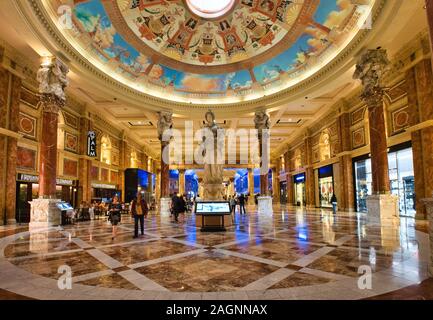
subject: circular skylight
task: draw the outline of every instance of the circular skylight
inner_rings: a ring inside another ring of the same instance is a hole
[[[201,17],[210,19],[219,17],[225,14],[234,6],[235,0],[186,0],[187,4],[190,10],[195,14]]]

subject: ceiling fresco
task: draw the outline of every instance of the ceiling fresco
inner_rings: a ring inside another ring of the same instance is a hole
[[[208,19],[198,16],[189,9],[187,0],[73,0],[72,28],[60,30],[74,47],[88,60],[114,78],[142,92],[174,101],[216,103],[252,100],[283,90],[312,75],[329,62],[350,42],[362,26],[371,10],[374,0],[235,0],[229,9],[226,5],[220,17]],[[50,0],[52,8],[72,1]]]

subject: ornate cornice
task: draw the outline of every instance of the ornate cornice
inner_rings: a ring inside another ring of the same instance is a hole
[[[157,110],[161,108],[170,109],[178,113],[185,112],[196,112],[206,110],[213,104],[197,104],[183,103],[168,101],[161,97],[151,96],[140,92],[117,81],[95,67],[82,57],[63,36],[60,32],[54,25],[45,9],[40,1],[34,0],[28,0],[25,2],[16,2],[24,16],[26,11],[24,7],[27,3],[39,23],[33,26],[35,30],[40,30],[41,26],[50,37],[50,39],[56,46],[56,50],[60,50],[71,60],[71,68],[80,73],[78,69],[82,70],[88,75],[96,79],[112,91],[123,95],[127,101],[133,101],[139,105],[145,105],[150,109]],[[359,30],[359,32],[344,50],[337,57],[309,78],[287,89],[281,91],[277,93],[254,100],[214,105],[212,105],[220,111],[233,112],[233,107],[236,106],[236,112],[247,112],[260,106],[272,106],[279,105],[303,95],[307,89],[309,90],[318,85],[330,75],[334,77],[338,74],[345,71],[350,67],[353,55],[353,52],[357,52],[372,33],[370,29]],[[382,0],[376,0],[371,17],[373,25],[376,23],[380,15],[387,6],[391,7],[394,5],[390,1]]]

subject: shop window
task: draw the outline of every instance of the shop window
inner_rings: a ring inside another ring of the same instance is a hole
[[[111,141],[108,137],[104,136],[101,139],[101,162],[102,162],[106,164],[111,164],[111,152],[112,148]]]

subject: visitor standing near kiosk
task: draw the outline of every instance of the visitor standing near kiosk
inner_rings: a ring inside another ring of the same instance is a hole
[[[138,193],[137,196],[133,200],[131,204],[131,212],[134,218],[134,237],[132,238],[138,238],[138,225],[140,222],[140,228],[141,234],[143,237],[144,233],[144,218],[147,218],[148,210],[148,206],[146,200],[143,198],[141,193]]]
[[[118,200],[118,196],[115,196],[112,201],[112,202],[109,207],[109,218],[111,222],[112,226],[112,240],[114,240],[117,235],[117,227],[121,219],[121,205]]]

